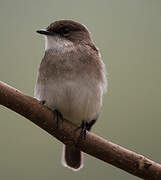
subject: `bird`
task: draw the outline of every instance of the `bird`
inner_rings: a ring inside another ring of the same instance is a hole
[[[38,30],[36,32],[45,36],[45,52],[39,67],[34,92],[35,98],[44,103],[44,105],[64,118],[71,122],[82,129],[81,134],[86,134],[86,131],[90,131],[97,120],[101,111],[103,94],[107,91],[107,87],[106,68],[101,57],[99,49],[95,46],[90,33],[86,26],[78,22],[71,20],[58,20],[51,23],[47,28]],[[62,159],[62,163],[64,166],[76,171],[80,170],[83,166],[83,153],[75,146],[63,145]]]

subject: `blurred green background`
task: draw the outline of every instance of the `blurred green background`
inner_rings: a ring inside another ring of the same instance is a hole
[[[161,60],[161,0],[106,0],[98,1],[94,0],[88,1],[83,0],[79,1],[71,0],[65,1],[59,0],[34,0],[0,0],[0,80],[3,81],[32,96],[38,67],[44,52],[44,38],[34,32],[38,29],[43,28],[53,21],[60,19],[71,19],[76,20],[86,25],[92,33],[94,41],[101,51],[102,56],[108,70],[109,88],[108,92],[104,97],[104,104],[100,118],[93,130],[97,134],[111,141],[129,149],[142,154],[155,161],[161,163]],[[76,173],[61,166],[60,160],[61,154],[61,143],[39,128],[21,116],[1,106],[0,109],[0,179],[7,180],[45,180],[62,179],[79,180],[86,179],[133,180],[140,179],[88,155],[85,155],[85,168]]]

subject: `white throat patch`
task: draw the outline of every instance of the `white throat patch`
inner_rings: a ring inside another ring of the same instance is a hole
[[[74,46],[72,42],[68,40],[62,39],[58,37],[49,36],[45,36],[45,51],[50,50],[48,49],[53,49],[55,51],[68,51],[72,50]]]

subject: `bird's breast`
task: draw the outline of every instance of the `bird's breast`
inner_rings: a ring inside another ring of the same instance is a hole
[[[83,120],[90,121],[97,118],[98,115],[100,111],[102,103],[102,95],[103,93],[100,86],[96,83],[97,84],[90,84],[90,80],[88,83],[87,81],[75,78],[74,80],[62,80],[58,79],[52,80],[54,79],[50,78],[43,82],[37,84],[35,90],[35,96],[40,100],[44,100],[46,101],[46,105],[53,110],[56,109],[61,112],[64,117],[65,118],[69,120],[78,125],[80,125],[82,121]]]

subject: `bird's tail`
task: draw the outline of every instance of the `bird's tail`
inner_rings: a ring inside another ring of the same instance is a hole
[[[83,152],[82,152],[74,146],[69,146],[63,145],[62,161],[63,166],[67,167],[75,171],[76,171],[80,170],[83,166]]]

